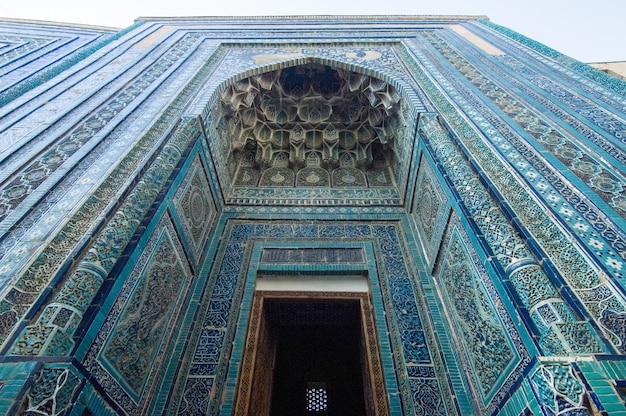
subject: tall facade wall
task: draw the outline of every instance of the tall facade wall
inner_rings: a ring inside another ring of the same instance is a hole
[[[384,414],[626,414],[621,391],[626,384],[625,193],[626,84],[480,17],[394,17],[301,19],[146,19],[122,31],[37,27],[27,23],[3,22],[7,47],[0,54],[6,69],[24,65],[22,70],[1,74],[12,86],[1,91],[0,152],[0,409],[33,414],[230,414],[240,412],[238,385],[251,368],[245,352],[248,329],[261,318],[253,303],[264,275],[293,279],[293,296],[300,296],[298,279],[305,276],[332,293],[341,275],[365,275],[377,348],[370,366],[382,381],[372,400]],[[308,76],[347,96],[363,93],[364,110],[354,117],[335,92],[322,99]],[[74,42],[60,61],[55,50],[17,46],[16,27],[26,44],[66,36]],[[275,114],[268,103],[273,99],[291,103]],[[361,126],[354,130],[337,109]],[[266,141],[264,127],[279,126]],[[293,85],[311,85],[308,96]],[[311,134],[298,142],[301,126]],[[319,116],[332,121],[320,128]]]

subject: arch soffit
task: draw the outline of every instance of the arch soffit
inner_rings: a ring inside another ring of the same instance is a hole
[[[302,53],[297,56],[279,59],[275,61],[259,64],[250,59],[250,68],[245,68],[233,75],[228,76],[216,83],[210,83],[216,86],[210,91],[206,91],[204,97],[198,105],[194,106],[196,115],[201,115],[203,125],[207,132],[211,131],[212,124],[216,121],[214,117],[214,112],[219,106],[220,95],[231,85],[246,78],[302,65],[313,64],[328,66],[334,69],[348,71],[380,80],[395,88],[400,98],[401,113],[408,109],[408,114],[402,114],[405,133],[396,138],[396,147],[399,139],[403,142],[400,147],[404,149],[413,149],[413,144],[408,142],[416,137],[412,133],[416,127],[417,113],[414,109],[423,105],[418,93],[414,89],[401,75],[407,74],[397,74],[353,62],[348,59],[329,58],[313,54]],[[227,143],[212,143],[220,138],[209,135],[209,146],[215,154],[220,155],[220,158],[225,158],[223,151],[227,149]],[[229,45],[223,43],[220,47],[224,53],[229,50]],[[408,178],[396,178],[399,189],[404,186],[400,183]],[[328,48],[347,48],[342,45],[333,45]],[[230,64],[227,59],[222,61],[221,66]],[[373,44],[370,46],[380,48],[380,45]],[[275,45],[282,48],[286,45]],[[390,48],[394,45],[384,45]],[[264,43],[261,47],[268,47]],[[241,44],[236,46],[242,48]],[[222,149],[221,153],[218,149]]]
[[[250,59],[250,65],[235,74],[227,74],[225,78],[215,83],[210,83],[216,86],[203,93],[195,105],[188,112],[189,116],[201,116],[204,128],[208,129],[212,120],[211,114],[218,104],[220,95],[228,86],[247,78],[269,72],[307,64],[314,64],[325,65],[335,69],[339,69],[353,72],[381,80],[395,88],[401,97],[402,104],[420,108],[424,106],[419,92],[405,79],[409,77],[408,71],[403,74],[393,74],[382,69],[368,66],[364,63],[351,62],[347,57],[343,60],[337,57],[324,57],[314,53],[302,53],[292,57],[283,57],[270,62],[259,64]],[[272,46],[279,48],[318,47],[328,49],[347,49],[351,46],[355,49],[376,48],[386,47],[392,49],[397,44],[388,42],[382,44],[372,43],[366,43],[355,45],[352,41],[345,44],[335,43],[331,45],[317,44],[274,44],[263,43],[259,45],[251,44],[242,44],[222,43],[214,53],[225,53],[234,48],[240,49],[247,48],[252,50],[256,48],[262,49]],[[224,58],[219,66],[232,64],[243,66],[241,61],[233,63]],[[415,129],[417,116],[409,122],[410,131]],[[399,41],[396,46],[403,47]],[[398,57],[398,64],[403,63]]]

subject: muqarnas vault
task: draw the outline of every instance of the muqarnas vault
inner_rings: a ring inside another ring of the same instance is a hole
[[[623,277],[626,267],[626,84],[480,16],[378,17],[203,18],[143,18],[124,30],[5,20],[0,25],[0,349],[0,409],[7,413],[69,415],[159,414],[264,415],[589,415],[626,414],[626,294]]]

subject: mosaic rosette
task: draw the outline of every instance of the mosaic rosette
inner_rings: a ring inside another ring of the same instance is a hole
[[[179,217],[184,233],[185,238],[189,241],[189,245],[192,249],[192,253],[196,263],[196,267],[202,256],[212,226],[216,215],[216,208],[204,167],[198,155],[193,160],[192,164],[189,168],[188,174],[184,177],[172,199],[175,213]]]

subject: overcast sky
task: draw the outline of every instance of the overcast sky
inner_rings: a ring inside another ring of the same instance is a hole
[[[97,1],[75,0],[0,0],[0,17],[43,20],[124,28],[132,24],[138,16],[201,16],[286,15],[405,14],[414,15],[453,14],[486,15],[493,22],[513,29],[583,62],[626,61],[626,0],[391,0],[161,0],[101,0]]]

